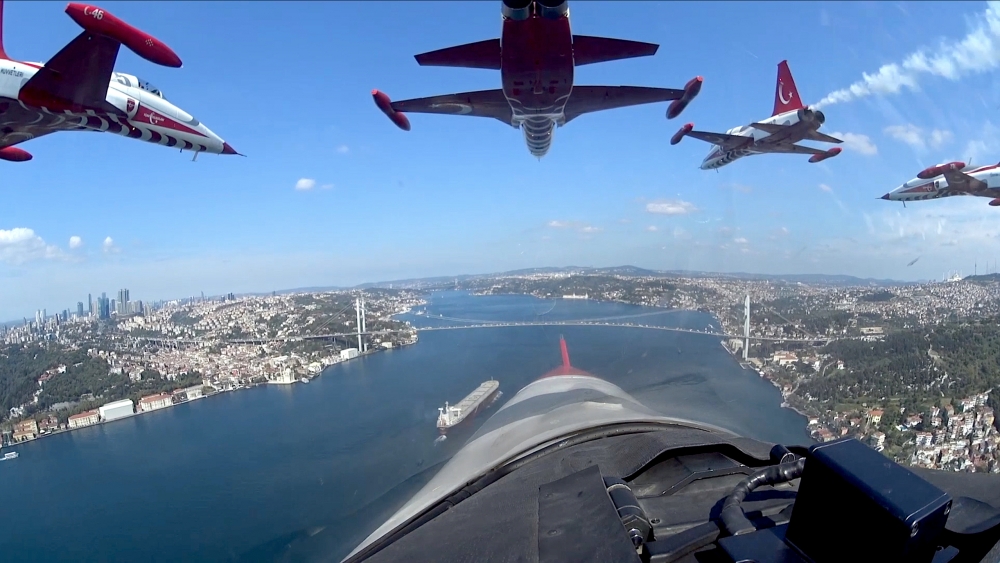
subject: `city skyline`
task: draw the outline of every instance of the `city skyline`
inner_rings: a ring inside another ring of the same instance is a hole
[[[71,133],[32,140],[33,162],[6,166],[5,217],[0,222],[0,318],[16,319],[40,306],[59,311],[80,301],[78,287],[125,287],[154,298],[316,286],[351,286],[370,281],[510,270],[556,264],[618,265],[629,262],[653,269],[767,273],[827,273],[907,281],[940,278],[945,271],[971,271],[1000,253],[1000,226],[994,209],[971,197],[901,206],[876,199],[929,165],[958,158],[984,164],[1000,160],[1000,129],[993,123],[1000,96],[993,72],[1000,62],[997,4],[973,3],[727,5],[728,17],[720,20],[713,5],[637,3],[575,3],[573,32],[660,43],[657,56],[578,68],[579,84],[633,84],[673,87],[698,74],[706,77],[703,91],[678,120],[664,120],[665,104],[588,115],[557,131],[553,151],[540,162],[526,155],[519,133],[484,120],[415,115],[410,133],[399,132],[372,104],[370,90],[379,87],[395,99],[499,86],[497,73],[476,70],[420,68],[413,54],[498,35],[498,5],[486,3],[397,4],[390,13],[370,3],[268,5],[192,4],[180,12],[170,5],[111,2],[101,6],[163,39],[186,61],[182,69],[157,68],[123,49],[115,69],[149,79],[179,104],[218,128],[248,159],[191,158],[106,135],[94,139]],[[841,156],[816,165],[786,154],[746,158],[715,174],[697,169],[708,147],[698,143],[668,144],[669,137],[683,122],[718,131],[765,117],[773,101],[776,64],[787,59],[805,102],[821,102],[828,132],[845,139]],[[80,31],[54,3],[11,3],[6,20],[32,22],[5,30],[8,49],[14,57],[42,61]],[[673,45],[700,44],[706,29],[721,37],[741,37],[747,26],[761,28],[777,20],[813,22],[784,28],[789,41],[748,45],[735,40],[677,56]],[[213,32],[221,20],[257,42],[225,41]],[[433,34],[411,22],[449,21]],[[100,215],[110,200],[117,204],[114,222]]]

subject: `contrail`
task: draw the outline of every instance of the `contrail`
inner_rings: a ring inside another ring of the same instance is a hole
[[[863,73],[863,78],[846,88],[832,92],[814,106],[818,107],[846,102],[876,94],[896,94],[904,87],[912,91],[919,90],[919,80],[925,75],[938,76],[954,81],[971,74],[986,72],[1000,67],[1000,2],[990,1],[985,12],[976,16],[977,23],[972,31],[959,41],[944,41],[935,49],[921,49],[907,56],[902,62],[884,65],[873,74]]]

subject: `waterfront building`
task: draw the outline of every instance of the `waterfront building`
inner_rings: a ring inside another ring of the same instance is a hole
[[[134,413],[134,407],[133,402],[129,399],[120,400],[108,403],[99,407],[100,417],[105,421],[110,421],[125,417]]]
[[[78,428],[91,425],[96,424],[100,421],[100,417],[99,410],[96,409],[87,411],[68,417],[68,424],[69,428]]]
[[[143,397],[139,401],[140,412],[147,412],[158,409],[168,407],[172,405],[171,396],[170,394],[162,393],[160,394]]]

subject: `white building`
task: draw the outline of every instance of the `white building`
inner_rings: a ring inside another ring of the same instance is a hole
[[[134,407],[133,402],[128,398],[123,400],[115,401],[101,406],[98,410],[101,418],[105,421],[110,421],[130,415],[134,413]]]
[[[188,400],[192,400],[197,399],[203,397],[203,385],[197,385],[181,390],[185,394]]]
[[[349,348],[340,351],[341,360],[347,360],[359,357],[359,351],[353,348]]]

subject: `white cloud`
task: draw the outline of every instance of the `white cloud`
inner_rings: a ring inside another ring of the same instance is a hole
[[[829,134],[844,141],[843,146],[850,150],[858,152],[864,155],[869,156],[877,154],[877,148],[868,136],[861,134],[833,132]]]
[[[76,249],[81,247],[83,243],[82,238],[78,236],[71,236],[69,240],[69,249]]]
[[[102,249],[104,253],[118,253],[120,250],[118,246],[113,241],[112,237],[109,236],[105,238],[102,244]]]
[[[680,200],[660,200],[662,201],[651,202],[646,205],[647,212],[658,214],[675,215],[683,215],[697,211],[697,208],[692,203]]]
[[[302,191],[310,190],[315,187],[316,183],[315,179],[302,178],[297,181],[295,185],[295,189]]]
[[[30,228],[14,228],[9,230],[0,229],[0,261],[8,262],[14,264],[19,264],[39,259],[52,258],[58,258],[62,256],[58,248],[47,243]]]
[[[738,244],[747,244],[748,240],[746,238],[742,237],[738,237],[734,239],[734,242]]]
[[[677,239],[686,239],[690,238],[689,233],[684,229],[680,227],[675,227],[673,231],[673,237]]]
[[[550,227],[555,228],[564,228],[569,226],[569,223],[564,221],[553,220],[548,223],[549,228]]]
[[[830,193],[833,191],[831,187],[825,184],[819,184],[819,189],[825,192]]]
[[[603,229],[599,227],[589,226],[588,224],[588,226],[581,227],[580,232],[587,233],[594,233],[602,231]]]
[[[890,136],[915,148],[921,150],[928,147],[933,148],[938,148],[952,139],[952,135],[951,131],[935,129],[929,132],[925,132],[920,128],[912,124],[894,125],[885,128],[884,132]]]
[[[1000,2],[989,2],[987,10],[978,17],[974,28],[960,41],[943,41],[934,49],[923,48],[909,55],[900,63],[885,64],[874,74],[862,73],[862,79],[845,88],[832,92],[819,102],[816,107],[846,102],[874,94],[895,94],[905,87],[910,90],[919,90],[918,80],[924,75],[938,76],[955,81],[969,74],[980,73],[997,68],[1000,64]]]
[[[336,149],[337,152],[341,154],[347,154],[350,150],[348,146],[343,144],[339,145]]]
[[[658,227],[657,227],[653,225],[649,225],[651,226],[646,227],[646,231],[651,232],[655,232],[659,230]]]

